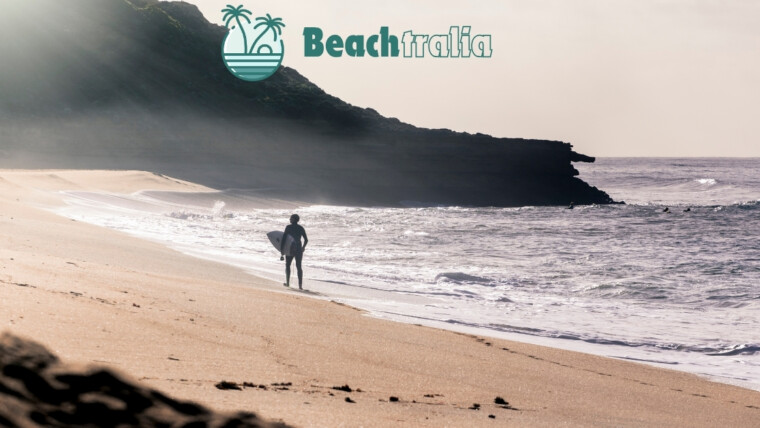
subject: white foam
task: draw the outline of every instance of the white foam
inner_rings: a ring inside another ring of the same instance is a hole
[[[737,349],[756,349],[760,341],[758,299],[742,301],[743,306],[720,306],[740,298],[742,284],[757,282],[757,271],[747,270],[742,277],[732,274],[741,252],[728,241],[713,239],[705,235],[716,222],[727,225],[744,217],[725,219],[722,211],[695,209],[695,215],[677,228],[665,221],[678,221],[642,207],[605,207],[569,212],[563,208],[497,209],[449,208],[411,209],[355,208],[318,206],[298,210],[311,240],[304,261],[308,288],[366,310],[379,317],[446,328],[641,361],[710,376],[716,379],[760,390],[760,355],[707,355]],[[68,206],[57,210],[60,214],[166,244],[188,254],[238,266],[263,277],[282,281],[282,263],[265,236],[266,232],[283,228],[292,211],[276,209],[229,211],[221,193],[213,199],[183,201],[140,194],[120,195],[76,192],[68,194]],[[698,239],[681,248],[672,246],[674,240],[688,241],[704,236],[704,248]]]
[[[700,184],[710,186],[717,184],[717,182],[715,179],[711,178],[700,178],[698,179],[694,180]]]

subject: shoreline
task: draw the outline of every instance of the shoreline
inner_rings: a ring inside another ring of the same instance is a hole
[[[650,358],[625,354],[630,353],[631,347],[627,346],[596,343],[581,339],[568,339],[492,329],[478,326],[413,316],[408,314],[396,313],[389,315],[372,304],[373,300],[352,296],[346,293],[333,293],[314,290],[313,284],[332,285],[329,281],[314,279],[307,279],[307,286],[302,290],[282,287],[281,281],[273,278],[274,274],[215,259],[169,246],[161,242],[153,241],[193,258],[227,265],[242,270],[256,278],[270,282],[279,288],[275,292],[296,293],[300,296],[348,306],[359,311],[374,319],[410,325],[422,326],[445,331],[490,339],[503,340],[580,353],[616,360],[632,362],[666,370],[671,370],[693,375],[708,381],[738,387],[760,393],[760,385],[715,374],[697,372],[681,365],[680,361],[661,361],[668,356],[674,357],[670,352],[677,354],[682,351],[658,351],[666,355],[652,354]],[[409,296],[406,303],[418,301],[423,304],[424,300]],[[376,294],[392,293],[387,291],[374,290]],[[340,283],[345,286],[356,287],[352,284]]]
[[[0,214],[0,235],[12,244],[3,248],[2,297],[14,304],[1,306],[7,330],[42,342],[68,361],[106,364],[181,398],[192,399],[226,410],[253,410],[265,417],[299,425],[329,426],[343,423],[385,427],[401,420],[423,426],[512,424],[526,426],[566,424],[683,425],[727,423],[747,427],[760,416],[760,394],[752,390],[711,382],[690,374],[591,355],[372,318],[355,309],[327,301],[305,298],[236,268],[188,256],[158,244],[42,211],[39,206],[56,202],[51,192],[72,187],[127,193],[151,186],[173,191],[204,191],[204,187],[153,174],[134,171],[0,171],[0,175],[3,202]],[[248,391],[218,391],[212,384],[221,381],[292,384],[288,390]],[[493,403],[495,396],[503,397],[518,411],[500,408]],[[364,391],[348,393],[331,389],[346,384]],[[389,402],[390,395],[399,396],[400,402]],[[478,402],[482,411],[468,409]],[[345,402],[347,394],[357,403]]]
[[[195,221],[196,217],[215,223],[237,218],[264,219],[269,223],[276,218],[289,215],[291,207],[299,212],[316,208],[320,213],[325,207],[271,199],[255,193],[222,191],[209,193],[141,191],[135,194],[111,194],[79,192],[62,192],[66,206],[51,211],[66,217],[126,233],[131,236],[155,242],[190,256],[239,268],[259,278],[282,284],[282,263],[273,261],[275,252],[266,244],[255,246],[231,244],[242,252],[228,251],[226,244],[213,240],[213,232]],[[445,330],[527,343],[640,363],[694,374],[709,380],[759,391],[760,387],[756,374],[736,363],[733,367],[724,359],[715,362],[715,357],[696,351],[676,351],[624,340],[614,343],[603,335],[585,337],[569,329],[556,335],[534,323],[535,333],[514,321],[497,326],[468,312],[478,312],[478,307],[461,307],[443,315],[424,309],[446,303],[431,295],[404,292],[397,286],[392,290],[342,278],[335,282],[334,274],[323,269],[308,267],[307,283],[308,297],[336,301],[366,311],[368,316],[408,324],[419,324]],[[160,216],[181,219],[153,227],[154,221],[145,222],[131,213],[132,208],[149,216],[154,212]],[[185,231],[204,230],[204,236],[212,240],[200,246],[184,240]],[[111,210],[116,210],[114,215],[134,219],[126,222],[108,220]],[[156,231],[173,230],[177,227],[184,228],[179,237],[173,231],[166,235]],[[236,220],[232,230],[249,227]],[[256,235],[249,231],[246,238],[256,240]],[[261,227],[254,227],[257,233],[264,233]],[[321,235],[322,240],[330,237],[330,233]],[[192,228],[185,230],[186,221]],[[340,210],[354,207],[334,207]],[[236,240],[237,233],[229,238]]]

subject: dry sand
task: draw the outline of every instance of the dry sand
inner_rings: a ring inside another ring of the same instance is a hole
[[[62,203],[58,190],[94,190],[128,193],[140,190],[210,191],[202,186],[140,171],[0,171],[0,320],[5,331],[41,342],[65,361],[106,365],[178,398],[198,401],[215,409],[252,411],[266,418],[300,426],[692,426],[760,427],[760,392],[711,382],[690,374],[567,351],[373,319],[358,310],[334,303],[313,299],[228,266],[192,258],[162,246],[113,231],[59,217],[45,209]],[[221,380],[250,385],[239,390],[225,390],[215,387]],[[502,407],[493,402],[499,396],[510,404]],[[348,385],[352,393],[331,388]]]

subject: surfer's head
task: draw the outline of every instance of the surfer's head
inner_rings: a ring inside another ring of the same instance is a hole
[[[296,224],[299,222],[300,218],[298,214],[292,214],[290,218],[290,223],[292,224]]]

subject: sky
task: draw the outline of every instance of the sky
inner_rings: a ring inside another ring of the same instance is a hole
[[[559,140],[572,143],[578,152],[594,156],[665,156],[688,157],[715,156],[760,156],[760,2],[751,0],[395,0],[371,1],[341,0],[303,1],[239,0],[258,17],[267,13],[284,19],[285,65],[294,68],[329,93],[357,106],[375,108],[379,113],[418,126],[488,134],[495,136]],[[335,33],[340,36],[377,34],[383,25],[400,37],[407,29],[419,34],[447,34],[450,26],[471,26],[471,33],[492,35],[492,58],[362,58],[304,57],[304,27],[321,27],[326,37]],[[209,21],[222,25],[222,10],[230,0],[187,0],[199,7]]]

